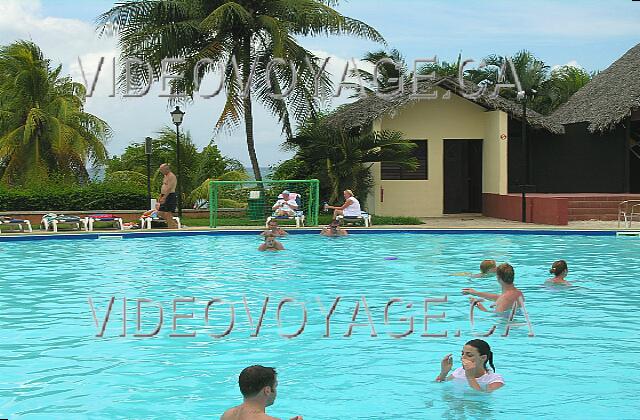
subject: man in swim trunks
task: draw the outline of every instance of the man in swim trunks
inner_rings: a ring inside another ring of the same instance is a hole
[[[158,211],[158,215],[165,220],[169,228],[176,228],[177,224],[173,218],[173,213],[176,209],[177,201],[177,196],[175,192],[177,184],[177,178],[172,172],[168,164],[164,163],[159,167],[159,171],[164,175],[163,182],[161,189],[161,193],[158,202],[160,205]]]
[[[463,288],[461,293],[471,295],[490,300],[495,301],[495,312],[498,313],[504,312],[510,310],[515,302],[521,297],[524,299],[524,296],[522,292],[514,286],[514,279],[515,275],[513,267],[509,264],[506,263],[499,265],[496,271],[496,277],[502,289],[501,295],[483,292],[479,292],[471,288]],[[482,301],[480,300],[472,298],[471,301],[478,306],[478,308],[484,311],[488,311],[480,302]]]
[[[226,411],[222,416],[220,420],[280,420],[266,414],[265,409],[273,404],[277,395],[277,389],[278,383],[275,369],[270,367],[264,367],[259,365],[255,365],[246,368],[242,371],[239,377],[239,387],[244,399],[243,403]],[[302,416],[295,416],[289,420],[303,420]]]

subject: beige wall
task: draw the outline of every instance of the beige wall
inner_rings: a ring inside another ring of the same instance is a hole
[[[449,99],[441,99],[444,91],[439,89],[439,99],[415,101],[397,110],[393,116],[383,116],[374,122],[374,130],[396,130],[404,133],[405,138],[416,140],[428,140],[428,180],[380,180],[380,164],[375,164],[372,168],[375,184],[372,193],[367,201],[367,210],[378,215],[409,216],[424,217],[443,215],[443,139],[483,139],[483,192],[507,193],[507,141],[500,139],[500,134],[507,134],[507,115],[500,111],[487,112],[484,108],[456,95],[451,94]],[[381,202],[382,190],[385,200]]]

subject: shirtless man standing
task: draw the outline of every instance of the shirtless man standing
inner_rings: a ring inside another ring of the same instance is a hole
[[[264,367],[259,365],[255,365],[246,368],[242,371],[239,377],[239,386],[244,399],[243,403],[228,410],[222,415],[220,420],[280,420],[266,414],[265,409],[273,404],[276,398],[277,379],[275,369],[270,367]],[[303,420],[302,416],[295,416],[289,420]]]
[[[177,184],[177,178],[171,171],[170,167],[166,162],[160,165],[159,170],[164,176],[160,195],[158,202],[160,205],[158,211],[159,216],[166,221],[169,228],[176,228],[177,224],[173,219],[173,212],[175,211],[177,203],[177,196],[175,192]]]
[[[496,277],[502,289],[501,295],[483,292],[479,292],[471,288],[463,288],[462,293],[480,297],[490,300],[495,301],[495,312],[498,313],[510,310],[519,297],[524,297],[523,293],[514,286],[514,278],[515,276],[513,267],[509,264],[506,263],[499,265],[496,271]],[[479,303],[482,300],[472,299],[473,302],[477,304],[478,308],[484,311],[488,311],[483,305]]]

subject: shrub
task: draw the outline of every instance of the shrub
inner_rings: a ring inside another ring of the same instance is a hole
[[[35,189],[0,187],[0,211],[73,211],[96,210],[139,210],[148,207],[146,192],[140,188],[130,184],[104,182],[102,183],[92,183],[82,186],[45,185]]]

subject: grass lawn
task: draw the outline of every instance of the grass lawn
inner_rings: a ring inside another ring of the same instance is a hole
[[[377,216],[374,215],[372,218],[374,225],[419,225],[424,223],[420,219],[413,217],[399,217]],[[264,222],[252,221],[246,218],[219,218],[217,222],[218,226],[235,226],[264,227]],[[209,218],[189,218],[185,217],[183,221],[184,224],[190,227],[209,227]],[[321,214],[319,217],[319,222],[320,226],[329,224],[333,216],[325,214]],[[283,226],[292,225],[290,226],[295,226],[295,220],[278,220],[279,224]]]

